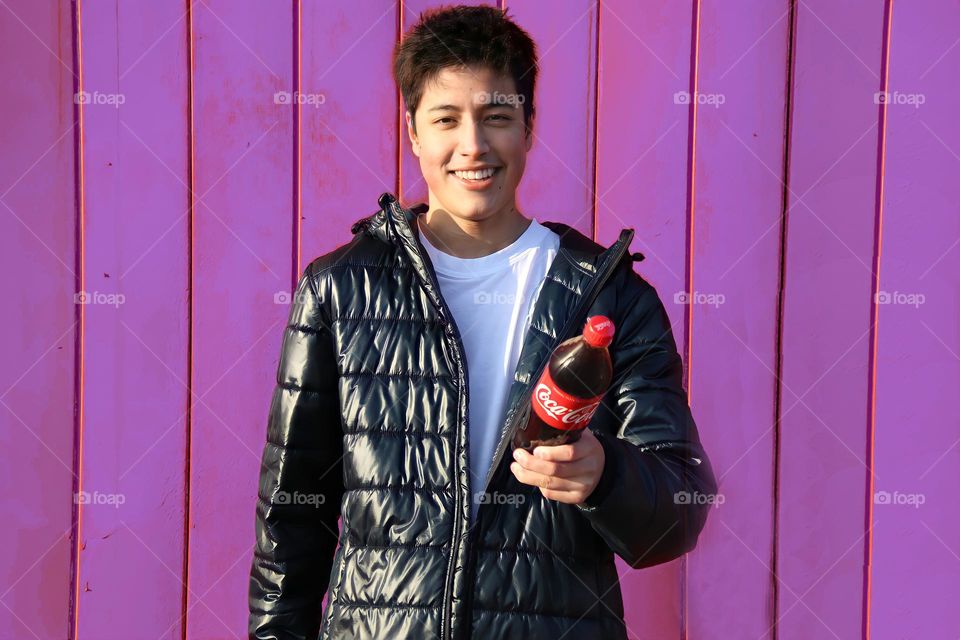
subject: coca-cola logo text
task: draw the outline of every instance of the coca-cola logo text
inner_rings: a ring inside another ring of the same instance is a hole
[[[554,397],[551,387],[543,383],[539,383],[535,390],[534,396],[538,404],[549,418],[564,425],[564,428],[571,429],[584,427],[589,423],[600,404],[599,399],[579,406],[567,406]]]

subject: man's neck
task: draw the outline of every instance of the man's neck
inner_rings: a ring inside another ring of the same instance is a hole
[[[521,214],[514,206],[508,210],[482,221],[473,221],[458,219],[441,209],[432,209],[418,217],[419,231],[433,246],[446,253],[459,258],[477,258],[492,254],[512,244],[527,230],[532,221]]]

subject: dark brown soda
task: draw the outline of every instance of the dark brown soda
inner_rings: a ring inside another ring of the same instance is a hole
[[[580,335],[565,341],[558,346],[548,364],[550,376],[557,388],[569,395],[584,399],[597,397],[607,390],[612,380],[612,363],[607,347],[593,347]],[[531,406],[527,423],[516,430],[513,440],[513,447],[532,451],[537,445],[551,446],[572,443],[578,441],[582,435],[583,427],[574,429],[558,429],[546,423]]]

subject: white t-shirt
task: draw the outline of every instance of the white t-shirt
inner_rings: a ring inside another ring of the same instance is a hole
[[[494,253],[478,258],[457,258],[433,246],[417,226],[420,238],[435,268],[441,292],[454,317],[466,352],[469,389],[469,438],[472,521],[476,518],[482,486],[488,472],[502,425],[507,397],[529,323],[529,313],[561,242],[556,233],[532,219],[526,230],[510,245]]]

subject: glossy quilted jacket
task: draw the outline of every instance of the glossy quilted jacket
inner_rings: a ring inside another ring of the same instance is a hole
[[[249,585],[250,639],[441,639],[608,640],[627,637],[614,552],[636,569],[666,562],[692,549],[707,518],[708,502],[694,496],[714,494],[717,486],[681,385],[682,367],[667,315],[655,289],[634,272],[628,248],[634,232],[626,228],[607,250],[564,224],[543,222],[561,236],[561,247],[531,311],[529,327],[511,387],[498,444],[484,486],[471,486],[468,470],[468,373],[457,326],[442,298],[432,266],[412,226],[427,205],[404,210],[390,194],[381,195],[378,212],[354,224],[352,241],[311,262],[300,279],[284,336],[262,461],[256,517],[256,544]],[[618,329],[612,347],[614,382],[589,426],[604,446],[607,463],[599,485],[584,505],[569,505],[544,498],[537,488],[519,483],[509,470],[511,433],[528,415],[532,388],[556,344],[580,331],[588,314],[610,316]],[[481,500],[476,523],[469,524],[470,499]]]

